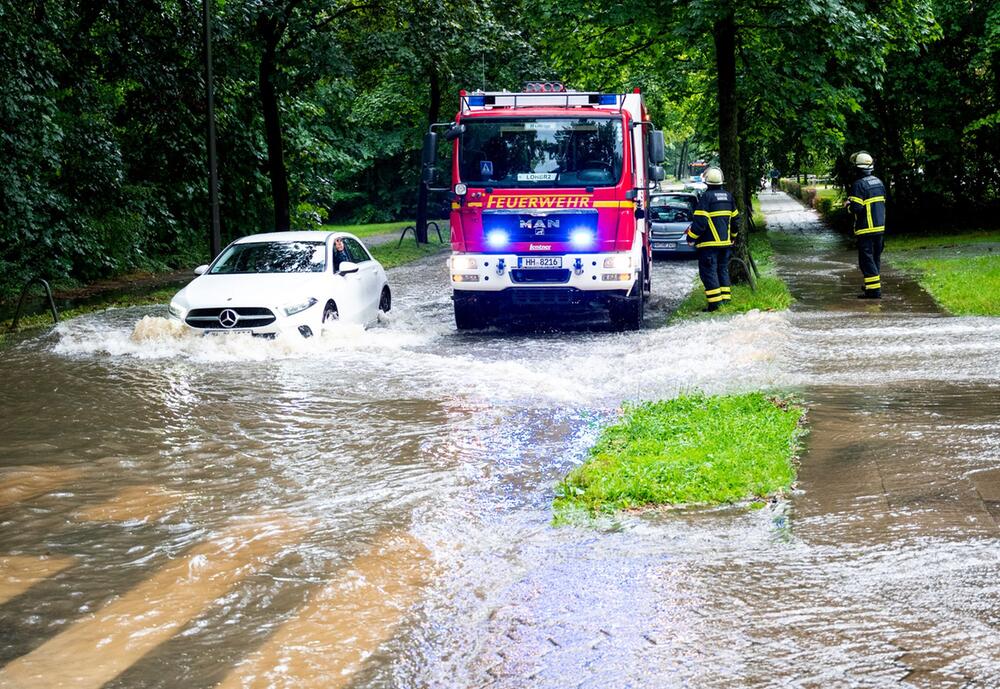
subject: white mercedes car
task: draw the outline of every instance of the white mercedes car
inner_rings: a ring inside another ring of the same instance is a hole
[[[379,311],[388,312],[391,307],[391,295],[384,268],[353,235],[340,232],[293,231],[250,235],[228,245],[210,265],[198,267],[194,272],[199,276],[177,293],[169,305],[170,317],[184,323],[192,330],[203,333],[239,332],[271,336],[295,331],[304,337],[319,335],[324,325],[337,320],[366,326],[377,320]]]

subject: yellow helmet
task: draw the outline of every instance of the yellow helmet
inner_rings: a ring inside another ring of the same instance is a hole
[[[854,166],[865,169],[872,168],[874,165],[874,159],[868,152],[861,151],[851,155],[851,161]]]
[[[705,184],[716,185],[722,185],[724,182],[724,178],[722,170],[717,167],[710,167],[706,169],[704,176]]]

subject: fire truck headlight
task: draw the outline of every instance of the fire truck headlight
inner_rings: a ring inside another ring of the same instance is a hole
[[[575,248],[582,249],[591,247],[594,242],[594,235],[589,229],[576,229],[571,232],[570,237],[571,245]]]
[[[463,183],[459,183],[454,186],[454,193],[459,196],[464,196],[467,192],[467,185]]]
[[[490,230],[487,235],[487,242],[490,247],[495,248],[500,248],[504,247],[508,244],[509,238],[507,232],[500,230]]]
[[[629,255],[622,254],[620,255],[613,256],[604,259],[604,269],[611,269],[623,271],[631,267],[631,256]]]
[[[459,256],[454,256],[451,258],[452,270],[457,272],[461,271],[472,270],[478,269],[476,257]]]

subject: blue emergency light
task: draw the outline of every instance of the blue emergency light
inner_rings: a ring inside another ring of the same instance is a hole
[[[487,242],[490,247],[495,248],[501,248],[506,246],[509,241],[509,237],[508,233],[502,230],[495,230],[488,231],[487,236]]]
[[[618,96],[615,94],[601,94],[599,104],[602,105],[617,105],[618,101]]]
[[[485,96],[481,95],[476,96],[468,96],[467,99],[468,104],[470,107],[477,106],[485,106]]]

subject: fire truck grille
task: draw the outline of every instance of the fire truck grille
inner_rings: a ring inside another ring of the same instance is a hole
[[[571,271],[567,269],[512,269],[510,273],[511,280],[516,283],[529,283],[533,284],[544,283],[567,283],[570,279]]]
[[[511,303],[516,306],[574,306],[581,304],[582,298],[581,293],[575,289],[560,288],[544,289],[520,289],[514,288],[509,291]]]

